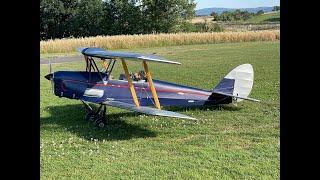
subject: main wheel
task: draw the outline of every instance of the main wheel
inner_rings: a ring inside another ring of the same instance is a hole
[[[104,117],[99,117],[101,118],[96,119],[95,123],[94,121],[95,126],[102,128],[105,127],[105,123],[106,125]]]
[[[90,112],[86,114],[85,118],[88,122],[89,121],[93,122],[95,119],[95,117],[93,113]]]
[[[97,126],[101,128],[102,128],[106,125],[105,124],[104,122],[100,122]]]

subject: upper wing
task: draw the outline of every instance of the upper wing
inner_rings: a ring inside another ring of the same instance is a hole
[[[195,118],[191,117],[185,115],[170,111],[161,110],[149,107],[148,107],[143,106],[137,107],[133,104],[125,103],[117,101],[107,101],[103,102],[103,104],[111,106],[116,107],[133,111],[146,114],[153,115],[169,117],[181,118],[186,119],[196,120]]]
[[[157,56],[153,55],[146,55],[137,53],[125,52],[108,51],[100,48],[78,48],[78,51],[82,53],[84,55],[101,58],[125,58],[129,60],[137,60],[148,61],[164,63],[172,64],[176,64],[180,65],[181,63],[168,60],[162,57]]]

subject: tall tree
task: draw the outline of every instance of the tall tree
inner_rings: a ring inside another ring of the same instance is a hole
[[[195,12],[194,13],[195,4],[193,0],[141,0],[142,4],[142,13],[144,16],[144,29],[146,33],[159,32],[169,32],[174,26],[179,24],[184,19],[189,19],[193,17]]]
[[[75,16],[73,16],[72,22],[71,22],[73,35],[77,37],[82,36],[94,36],[98,35],[103,34],[102,24],[107,22],[104,22],[104,5],[102,1],[100,0],[79,0],[78,3],[76,10]]]
[[[212,11],[210,14],[210,16],[216,17],[218,14],[216,12]]]
[[[170,32],[175,27],[184,21],[193,17],[195,13],[194,11],[195,5],[194,0],[40,0],[40,33],[41,39],[57,38],[70,37],[70,36],[77,37],[103,35],[126,34],[134,34],[158,32]]]
[[[273,11],[279,11],[280,10],[280,6],[274,6],[272,10]]]
[[[40,38],[42,39],[55,38],[59,38],[72,35],[71,34],[70,29],[70,21],[73,17],[75,13],[75,9],[77,5],[77,0],[41,0],[40,3]]]
[[[113,23],[111,27],[113,32],[113,34],[134,34],[143,33],[142,25],[143,23],[142,14],[140,8],[140,6],[137,1],[131,0],[111,0],[107,2],[110,7]]]

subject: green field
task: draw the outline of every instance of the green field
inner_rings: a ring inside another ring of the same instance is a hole
[[[274,12],[276,13],[271,13],[263,14],[256,16],[254,16],[246,21],[244,22],[249,23],[261,23],[276,22],[280,22],[280,12]]]
[[[173,110],[200,119],[197,121],[140,115],[136,113],[114,108],[108,108],[109,126],[100,130],[84,120],[85,111],[82,106],[81,102],[57,97],[52,94],[50,82],[42,77],[48,73],[48,65],[40,65],[41,71],[40,79],[41,87],[40,113],[41,143],[41,179],[166,179],[279,179],[280,169],[280,127],[279,123],[280,109],[280,46],[279,42],[254,42],[193,45],[137,49],[129,49],[133,52],[156,53],[172,60],[181,62],[182,66],[150,63],[150,67],[156,79],[161,79],[206,89],[211,89],[231,70],[238,65],[245,63],[250,63],[254,66],[255,78],[254,86],[250,97],[260,99],[267,103],[242,102],[234,104],[211,107]],[[71,63],[53,64],[53,70],[84,70],[84,61]],[[143,68],[137,64],[129,63],[129,70],[136,71]],[[121,67],[118,63],[115,72],[115,78],[120,72]]]

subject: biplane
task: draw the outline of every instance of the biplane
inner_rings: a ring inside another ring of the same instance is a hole
[[[155,55],[146,55],[137,53],[119,52],[109,51],[99,48],[86,48],[77,49],[84,55],[86,66],[85,71],[62,71],[52,72],[51,64],[50,62],[49,74],[44,77],[51,81],[54,93],[56,96],[80,100],[84,105],[87,112],[86,119],[93,122],[97,127],[104,127],[106,124],[106,106],[111,106],[128,110],[149,115],[164,116],[169,117],[191,119],[195,118],[175,112],[161,109],[162,107],[169,106],[177,106],[181,107],[226,104],[236,101],[238,102],[244,100],[259,101],[248,96],[252,88],[254,75],[252,66],[249,64],[243,64],[235,68],[230,72],[211,90],[207,90],[181,85],[152,78],[151,72],[148,66],[148,62],[182,65],[178,62],[171,61]],[[126,61],[135,61],[142,64],[144,71],[135,74],[129,73]],[[124,72],[118,79],[113,79],[111,74],[117,61],[122,64]],[[94,59],[101,59],[103,68],[100,71]],[[97,104],[100,106],[95,109],[89,104]]]

